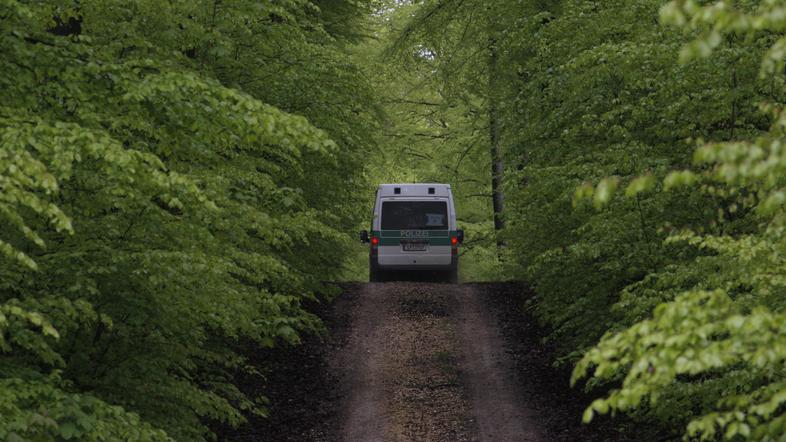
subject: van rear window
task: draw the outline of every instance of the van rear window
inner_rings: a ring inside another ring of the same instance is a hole
[[[381,226],[382,230],[448,230],[447,202],[429,201],[389,201],[382,203]]]

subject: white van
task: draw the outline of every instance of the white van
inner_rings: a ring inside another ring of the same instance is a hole
[[[454,283],[458,282],[458,248],[464,239],[464,232],[457,228],[455,208],[450,185],[444,184],[381,184],[377,190],[370,235],[367,230],[360,233],[360,240],[370,244],[369,265],[369,278],[371,282],[382,281],[402,271],[438,271],[448,281]]]

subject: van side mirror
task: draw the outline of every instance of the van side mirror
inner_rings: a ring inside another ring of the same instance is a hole
[[[456,231],[456,237],[459,244],[462,244],[464,241],[465,235],[463,230],[461,229],[460,229]]]
[[[368,231],[364,230],[359,233],[360,241],[364,243],[368,243],[370,242],[369,235]]]

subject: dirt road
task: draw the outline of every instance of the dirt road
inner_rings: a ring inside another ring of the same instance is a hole
[[[623,440],[622,435],[609,433],[609,428],[589,428],[578,423],[586,399],[567,386],[567,375],[555,371],[538,335],[540,331],[522,311],[522,286],[501,284],[458,285],[405,282],[349,285],[333,304],[323,305],[318,313],[331,331],[324,339],[310,338],[303,345],[283,352],[256,353],[260,363],[275,366],[265,385],[250,384],[247,394],[264,393],[271,398],[272,415],[269,419],[252,418],[247,426],[221,432],[220,440],[245,441],[492,441]]]
[[[391,283],[365,285],[354,307],[352,330],[348,343],[336,360],[335,371],[343,372],[342,387],[346,391],[342,432],[343,439],[349,441],[400,441],[421,440],[444,441],[542,441],[533,413],[515,392],[514,376],[504,351],[496,322],[479,303],[474,286]]]

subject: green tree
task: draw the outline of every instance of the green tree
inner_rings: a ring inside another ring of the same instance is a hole
[[[208,434],[207,421],[242,422],[242,412],[265,412],[256,398],[246,398],[233,383],[233,371],[254,371],[226,343],[247,338],[267,346],[298,341],[298,333],[318,330],[319,322],[301,308],[301,300],[331,293],[324,283],[338,278],[358,216],[348,190],[364,183],[361,160],[373,147],[373,102],[368,85],[344,48],[357,39],[358,30],[343,27],[362,24],[370,5],[299,1],[243,2],[76,1],[28,3],[6,0],[0,3],[0,64],[3,68],[0,116],[0,216],[5,227],[0,231],[0,374],[0,438],[105,440],[200,439]]]
[[[688,33],[657,22],[663,1],[640,0],[612,3],[578,0],[550,2],[466,2],[446,1],[422,2],[400,40],[410,52],[427,49],[432,73],[452,96],[478,96],[488,117],[486,148],[494,150],[497,130],[506,166],[504,178],[506,235],[513,276],[530,281],[537,294],[531,302],[535,313],[549,328],[561,362],[580,361],[574,378],[595,373],[588,386],[623,383],[593,405],[585,417],[620,409],[679,434],[690,421],[687,434],[711,438],[718,434],[764,438],[782,434],[779,416],[780,337],[778,312],[782,310],[780,245],[782,194],[780,151],[783,87],[781,33],[778,2],[735,2],[736,10],[724,2],[705,6],[689,1],[673,3],[661,13],[668,22],[687,28]]]
[[[724,139],[700,141],[693,157],[693,171],[672,172],[663,183],[669,189],[680,185],[693,194],[707,194],[726,202],[717,216],[718,228],[711,230],[688,229],[669,237],[668,244],[691,246],[700,253],[693,263],[685,263],[651,275],[642,285],[632,287],[624,302],[630,305],[643,286],[663,300],[675,300],[659,305],[651,316],[620,332],[609,334],[576,365],[574,380],[589,375],[599,379],[622,380],[621,385],[593,403],[584,416],[588,421],[594,414],[647,408],[662,409],[686,402],[685,397],[694,396],[693,407],[683,411],[677,422],[687,424],[686,436],[708,440],[744,438],[774,441],[784,434],[783,396],[784,296],[782,280],[783,266],[782,143],[782,64],[783,26],[779,18],[783,7],[775,2],[739,2],[733,10],[721,2],[702,7],[692,1],[672,2],[660,11],[663,21],[696,31],[697,37],[682,48],[680,55],[684,63],[718,62],[732,48],[758,48],[753,53],[763,60],[758,71],[748,72],[749,78],[760,78],[760,95],[744,94],[741,99],[759,98],[762,120],[773,125],[754,132],[733,131]],[[727,68],[733,82],[739,81],[737,66]]]

